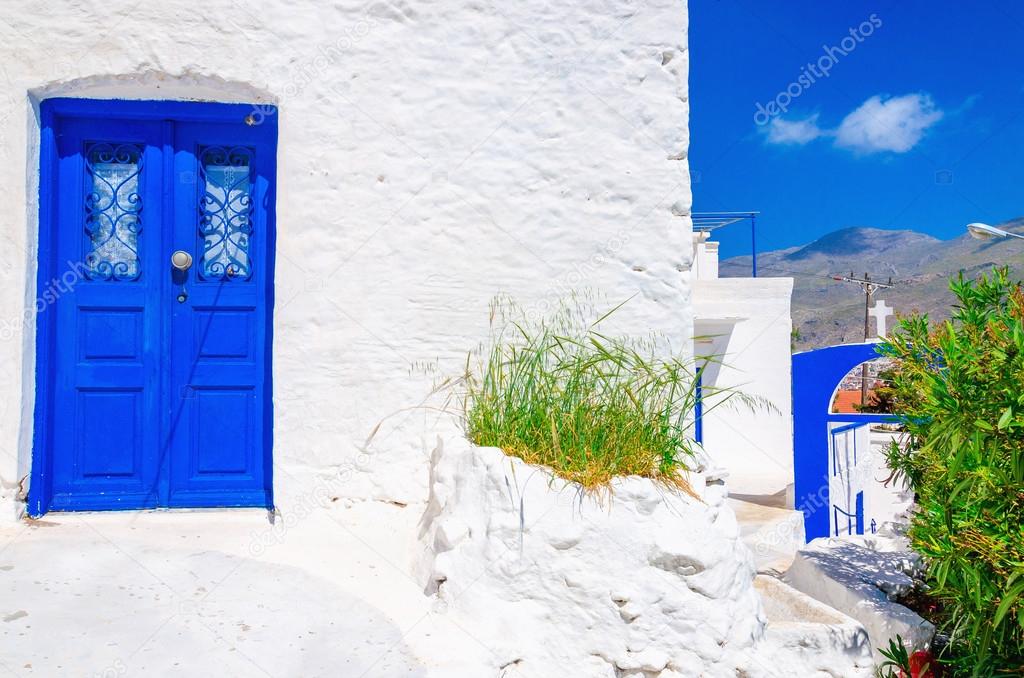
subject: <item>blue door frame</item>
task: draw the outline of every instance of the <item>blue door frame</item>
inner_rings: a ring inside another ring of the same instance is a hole
[[[252,105],[196,102],[62,99],[49,99],[40,104],[40,219],[37,288],[36,395],[28,513],[34,517],[51,510],[92,510],[167,507],[272,506],[272,326],[275,235],[276,111],[262,105],[256,118]],[[193,266],[182,272],[169,265],[172,250],[189,252]],[[70,273],[56,294],[52,284]]]
[[[838,345],[794,354],[792,360],[792,381],[794,432],[794,474],[795,506],[804,513],[806,540],[830,536],[829,456],[830,448],[828,424],[838,422],[858,424],[898,421],[896,416],[881,414],[833,414],[830,410],[837,386],[850,370],[865,362],[879,357],[876,343]],[[861,502],[858,510],[864,511]],[[863,523],[862,514],[858,522]]]

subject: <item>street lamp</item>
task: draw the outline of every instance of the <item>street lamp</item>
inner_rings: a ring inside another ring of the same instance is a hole
[[[986,240],[999,237],[1011,237],[1020,239],[1024,239],[1024,235],[1017,234],[982,223],[975,223],[967,224],[968,233],[974,238],[981,240]]]

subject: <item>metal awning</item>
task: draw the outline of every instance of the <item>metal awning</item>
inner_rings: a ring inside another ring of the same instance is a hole
[[[760,212],[692,212],[691,219],[695,230],[706,231],[710,231],[739,222],[749,220],[753,221]]]
[[[746,212],[694,212],[690,214],[694,229],[703,232],[709,232],[738,222],[749,221],[751,229],[752,263],[752,277],[757,277],[756,217],[760,214],[757,210]]]

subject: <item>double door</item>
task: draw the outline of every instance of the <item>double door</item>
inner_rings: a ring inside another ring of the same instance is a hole
[[[36,439],[33,482],[42,481],[29,511],[127,509],[162,507],[271,506],[271,405],[270,392],[274,158],[277,128],[265,120],[256,126],[244,106],[175,102],[81,102],[58,100],[44,103],[44,154],[50,151],[54,160],[40,194],[51,220],[41,225],[40,266],[54,273],[52,299],[40,311],[49,315],[37,358],[47,366],[35,423],[45,428]]]

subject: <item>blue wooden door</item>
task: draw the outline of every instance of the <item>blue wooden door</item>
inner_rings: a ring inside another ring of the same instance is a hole
[[[269,368],[265,332],[266,318],[268,205],[274,149],[261,141],[249,126],[225,123],[182,123],[175,126],[174,149],[175,198],[173,248],[192,254],[194,265],[176,276],[170,307],[171,337],[172,444],[169,497],[170,506],[252,505],[264,502],[264,478],[269,476],[268,459],[261,452],[269,423],[263,404],[268,402],[264,376]]]
[[[160,422],[161,330],[160,235],[167,226],[162,208],[164,175],[161,154],[160,123],[75,119],[63,121],[56,135],[59,162],[57,170],[59,198],[57,205],[56,280],[61,283],[54,300],[57,332],[49,353],[38,358],[54,364],[53,465],[53,509],[143,507],[158,505]]]
[[[49,510],[91,510],[163,507],[272,506],[270,353],[273,270],[273,191],[277,127],[272,123],[254,125],[247,106],[174,102],[115,102],[52,100],[43,103],[44,135],[41,179],[40,286],[50,274],[58,285],[39,313],[36,427],[29,512],[37,515]]]

